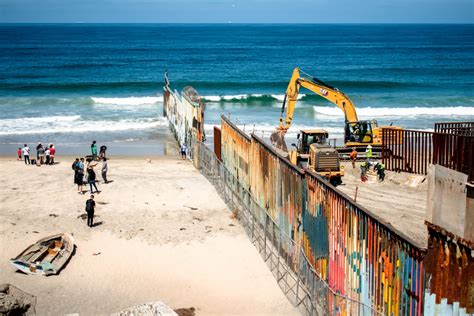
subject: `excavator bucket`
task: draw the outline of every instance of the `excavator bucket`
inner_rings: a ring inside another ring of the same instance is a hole
[[[286,152],[288,151],[287,148],[286,144],[285,139],[286,130],[281,130],[277,129],[271,134],[270,139],[271,142],[273,146],[274,146],[277,148]]]

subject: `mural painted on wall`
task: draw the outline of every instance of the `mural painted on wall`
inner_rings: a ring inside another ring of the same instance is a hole
[[[329,312],[339,315],[359,314],[364,315],[382,314],[389,315],[422,315],[423,309],[424,274],[423,258],[424,251],[390,226],[383,223],[366,210],[351,202],[345,195],[334,188],[318,175],[301,171],[263,140],[252,134],[250,145],[250,185],[252,197],[295,242],[283,245],[297,267],[298,251],[291,248],[296,244],[304,248],[304,254],[310,261],[317,272],[339,296],[328,295]],[[233,140],[236,136],[241,138],[241,130],[222,119],[222,145],[227,147],[229,153],[223,156],[224,164],[230,168],[238,168],[238,159],[229,159],[234,149],[243,157],[249,146],[247,136],[245,146],[238,145]],[[360,302],[356,304],[347,304],[348,300]]]
[[[184,88],[181,94],[171,89],[167,74],[165,74],[165,78],[163,110],[163,115],[167,117],[170,123],[170,126],[177,140],[179,145],[186,144],[189,155],[191,153],[192,146],[199,141],[205,141],[204,122],[204,115],[205,105],[197,91],[193,88],[188,86]]]
[[[347,309],[344,305],[332,307],[335,310],[350,314],[371,314],[369,306],[375,311],[387,315],[421,315],[424,285],[423,268],[423,251],[397,232],[372,216],[370,212],[355,204],[347,197],[315,174],[308,171],[305,174],[307,185],[307,213],[303,217],[303,236],[305,251],[316,269],[328,282],[332,289],[345,296],[365,304],[356,307],[360,310]]]
[[[474,312],[474,270],[472,242],[461,241],[448,233],[430,226],[429,249],[414,243],[401,233],[369,211],[354,202],[344,194],[310,171],[302,171],[294,166],[283,156],[262,139],[253,134],[248,136],[223,116],[221,122],[221,149],[223,165],[237,180],[261,209],[255,209],[257,220],[263,220],[264,216],[257,216],[264,209],[274,222],[291,240],[279,245],[293,264],[294,272],[301,268],[304,255],[312,265],[312,271],[328,284],[325,312],[334,315],[466,315]],[[165,87],[163,112],[169,119],[179,143],[186,143],[190,148],[194,141],[203,140],[204,109],[196,91],[189,89],[181,95],[171,90],[168,82]],[[272,231],[267,231],[267,237],[271,237]]]
[[[239,129],[236,126],[223,116],[222,115],[221,126],[221,154],[224,165],[231,173],[243,186],[247,191],[250,187],[250,171],[249,158],[251,142],[251,138]]]
[[[300,240],[300,235],[299,233],[302,220],[303,199],[305,188],[303,173],[297,168],[284,158],[270,146],[260,138],[252,133],[251,160],[251,190],[253,198],[261,208],[267,211],[273,220],[285,233],[289,238],[298,244]],[[283,247],[287,247],[285,252],[292,257],[295,264],[298,260],[298,252],[292,249],[294,242],[289,242]]]

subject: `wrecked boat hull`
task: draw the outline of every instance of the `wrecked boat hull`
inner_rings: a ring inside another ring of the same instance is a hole
[[[25,250],[16,257],[10,260],[11,264],[17,269],[25,274],[40,275],[45,276],[58,274],[68,261],[72,255],[74,250],[74,240],[72,236],[68,234],[57,234],[39,240],[25,249]]]

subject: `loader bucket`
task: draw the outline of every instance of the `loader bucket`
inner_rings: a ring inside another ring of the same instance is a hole
[[[288,151],[287,148],[286,144],[285,139],[286,130],[279,130],[277,129],[271,134],[270,139],[272,145],[279,149],[284,151]]]

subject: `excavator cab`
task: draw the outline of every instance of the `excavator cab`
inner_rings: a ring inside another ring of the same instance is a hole
[[[296,165],[303,167],[307,165],[310,149],[311,144],[318,144],[322,145],[326,144],[328,137],[328,131],[321,129],[309,129],[307,130],[300,130],[300,133],[297,134],[297,144],[291,144],[295,149],[289,151],[290,161]]]
[[[345,129],[345,142],[349,147],[351,143],[368,144],[372,144],[374,140],[373,139],[373,124],[375,129],[377,125],[376,121],[358,121],[356,122],[346,122]]]
[[[313,129],[309,130],[300,130],[297,136],[298,141],[297,150],[299,154],[309,154],[310,144],[326,144],[328,137],[328,131],[321,129]]]

